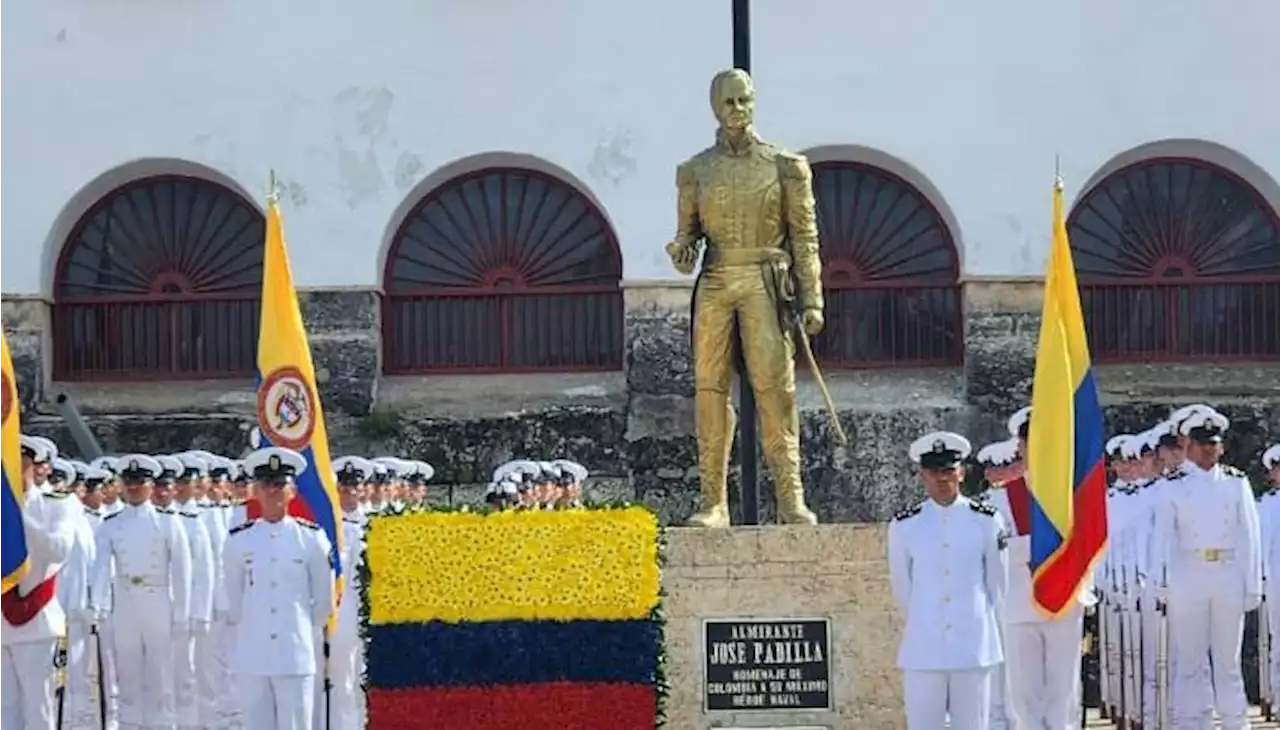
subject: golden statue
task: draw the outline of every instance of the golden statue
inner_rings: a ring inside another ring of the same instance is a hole
[[[691,274],[702,256],[693,302],[693,350],[696,390],[696,423],[703,508],[689,519],[690,526],[729,527],[726,475],[737,417],[730,399],[736,342],[740,344],[748,378],[756,399],[763,454],[776,485],[778,516],[785,523],[816,524],[816,515],[805,506],[800,470],[799,420],[794,363],[796,334],[805,342],[824,327],[819,248],[811,170],[804,156],[785,152],[762,140],[753,129],[754,90],[749,74],[735,68],[717,74],[711,82],[710,101],[720,125],[715,144],[677,167],[678,231],[666,250],[679,273]]]

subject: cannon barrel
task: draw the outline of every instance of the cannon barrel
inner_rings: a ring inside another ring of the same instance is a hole
[[[55,402],[66,427],[71,435],[83,457],[87,460],[95,459],[104,455],[103,450],[76,406],[69,396],[64,393],[59,393],[55,398]]]

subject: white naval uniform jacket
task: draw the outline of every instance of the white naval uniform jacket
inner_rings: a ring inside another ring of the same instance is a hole
[[[27,595],[47,578],[59,574],[75,543],[77,526],[82,518],[78,513],[82,508],[79,501],[66,495],[47,495],[37,488],[29,486],[24,493],[23,521],[30,569],[17,585],[18,595]],[[0,644],[11,645],[44,640],[64,636],[66,628],[66,616],[56,596],[30,620],[21,626],[14,626],[5,619],[0,634]]]
[[[889,526],[888,541],[891,588],[896,601],[907,617],[898,657],[898,667],[910,671],[959,671],[990,667],[1003,661],[999,615],[1008,587],[1006,548],[1009,532],[1002,516],[991,506],[960,496],[948,507],[930,500],[898,514]]]
[[[67,497],[79,507],[78,514],[74,527],[75,536],[72,548],[67,559],[58,574],[57,594],[58,600],[69,620],[85,622],[92,620],[92,612],[90,594],[93,567],[96,559],[96,538],[93,526],[86,509],[80,504],[78,499]]]
[[[212,538],[194,500],[172,505],[177,520],[186,536],[192,560],[191,622],[211,622],[215,603],[215,591],[217,584],[217,575],[216,560]]]
[[[189,627],[191,618],[192,569],[189,544],[176,516],[169,510],[159,510],[149,502],[135,506],[129,505],[105,518],[97,533],[97,558],[91,592],[93,596],[111,596],[117,606],[128,596],[152,595],[166,599],[170,605],[170,621],[176,627]]]
[[[343,586],[339,608],[336,640],[340,639],[350,644],[359,643],[360,565],[363,558],[365,516],[358,509],[343,515]]]
[[[227,607],[224,584],[225,578],[222,565],[223,549],[228,531],[224,518],[225,514],[221,506],[208,500],[202,500],[197,504],[193,504],[192,508],[197,514],[210,540],[211,560],[213,572],[212,591],[212,609],[215,616],[225,615]]]
[[[231,671],[248,676],[294,676],[315,674],[317,670],[316,636],[329,618],[334,598],[334,580],[329,560],[330,543],[316,524],[286,516],[275,524],[257,518],[232,529],[225,544],[224,561],[228,599],[228,620],[235,632],[235,642],[229,660]]]
[[[1262,572],[1259,521],[1252,487],[1243,471],[1221,464],[1204,471],[1188,460],[1165,479],[1167,483],[1159,503],[1155,536],[1160,542],[1154,554],[1165,557],[1170,587],[1199,563],[1230,561],[1239,575],[1242,596],[1262,596]]]

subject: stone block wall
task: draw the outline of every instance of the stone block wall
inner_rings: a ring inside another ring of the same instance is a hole
[[[690,349],[690,285],[640,281],[626,287],[626,347],[624,372],[606,374],[414,378],[381,376],[380,296],[369,290],[304,291],[300,294],[334,453],[411,454],[436,464],[438,483],[482,483],[496,464],[518,456],[579,459],[598,475],[631,483],[635,497],[654,506],[668,523],[685,519],[699,500]],[[803,372],[799,378],[804,478],[810,503],[824,522],[877,522],[921,497],[922,490],[905,455],[910,442],[928,430],[947,429],[966,434],[977,446],[1006,437],[1004,419],[1028,401],[1038,327],[1039,283],[1031,281],[965,283],[966,359],[962,368],[827,372],[826,377],[850,444],[839,446],[817,388]],[[51,432],[70,447],[50,400],[58,392],[69,392],[108,451],[202,448],[236,455],[245,448],[245,433],[254,418],[254,383],[230,381],[112,384],[47,382],[48,305],[38,300],[4,299],[3,312],[29,428]],[[1280,365],[1101,366],[1097,371],[1110,431],[1146,429],[1175,406],[1200,401],[1217,405],[1234,420],[1228,460],[1262,477],[1257,459],[1266,444],[1280,439]],[[762,510],[767,520],[775,513],[771,479],[762,463]],[[731,473],[731,506],[739,515],[737,453]]]

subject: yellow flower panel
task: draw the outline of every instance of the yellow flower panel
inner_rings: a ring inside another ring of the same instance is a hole
[[[428,512],[372,517],[367,537],[369,620],[373,625],[435,621],[570,620],[633,620],[647,617],[659,600],[658,527],[656,516],[648,510],[636,507],[620,509],[583,509],[552,511],[504,511],[487,514]]]

